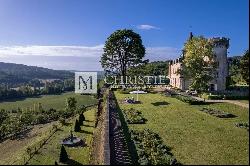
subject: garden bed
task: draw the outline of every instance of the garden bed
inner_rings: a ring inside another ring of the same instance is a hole
[[[200,101],[189,96],[177,95],[172,95],[173,97],[179,100],[189,104],[192,105],[201,105],[205,103],[204,101]]]
[[[170,151],[170,148],[163,144],[163,142],[159,135],[149,130],[144,130],[142,131],[131,131],[131,137],[135,144],[138,155],[138,163],[141,165],[178,165],[177,161]]]
[[[236,123],[235,126],[237,127],[247,129],[245,130],[249,131],[249,122],[239,122],[241,123]]]
[[[218,110],[210,108],[202,108],[200,111],[204,112],[216,117],[221,118],[232,118],[236,117],[236,116],[230,113],[225,112]]]
[[[123,111],[125,115],[127,122],[127,123],[132,124],[144,124],[146,121],[145,117],[144,119],[141,112],[132,108],[128,109],[124,109]]]

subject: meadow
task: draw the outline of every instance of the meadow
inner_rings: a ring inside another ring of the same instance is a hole
[[[132,94],[121,94],[118,92],[114,92],[121,110],[132,108],[142,112],[142,116],[147,120],[146,124],[128,124],[129,129],[136,130],[150,129],[154,132],[158,133],[163,140],[165,144],[169,146],[177,161],[183,164],[242,164],[249,164],[249,132],[245,129],[239,128],[235,126],[235,123],[242,122],[249,122],[249,110],[233,104],[225,103],[217,103],[205,105],[190,105],[171,97],[167,97],[162,94],[140,94],[139,97],[141,104],[124,104],[121,102],[126,97],[132,97]],[[204,107],[208,107],[230,113],[237,116],[233,118],[219,118],[200,111]]]
[[[77,105],[92,105],[96,103],[97,101],[93,96],[76,94],[73,92],[69,92],[67,93],[63,93],[59,95],[44,95],[36,97],[22,99],[10,100],[0,102],[0,109],[4,109],[9,110],[16,109],[19,107],[24,109],[26,108],[33,107],[34,103],[35,104],[41,103],[44,108],[47,109],[53,108],[56,109],[61,109],[65,108],[65,103],[67,98],[70,97],[75,97],[77,101]]]

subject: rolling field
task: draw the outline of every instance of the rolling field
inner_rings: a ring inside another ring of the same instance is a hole
[[[66,99],[69,97],[75,97],[77,101],[77,105],[91,105],[96,103],[98,101],[92,97],[92,96],[76,94],[73,92],[67,92],[69,93],[64,93],[60,95],[45,95],[36,97],[17,100],[12,100],[0,102],[0,109],[4,109],[9,110],[16,109],[19,107],[24,109],[29,107],[33,107],[34,104],[42,103],[43,108],[48,109],[52,108],[57,109],[63,109],[65,106]]]
[[[119,104],[120,109],[134,108],[142,112],[143,117],[147,119],[146,124],[128,124],[129,129],[139,130],[150,129],[160,135],[166,145],[170,146],[171,150],[178,161],[185,165],[192,164],[249,164],[249,133],[247,130],[235,127],[235,123],[240,122],[249,122],[249,110],[232,104],[224,103],[218,103],[200,106],[193,106],[173,98],[164,96],[160,94],[143,94],[139,95],[139,99],[143,104],[121,104],[121,100],[124,100],[125,97],[132,97],[132,94],[120,94],[119,92],[115,92],[116,97]],[[238,117],[226,119],[221,119],[199,111],[202,107],[209,107],[218,109],[235,115]],[[135,94],[133,98],[137,98]]]

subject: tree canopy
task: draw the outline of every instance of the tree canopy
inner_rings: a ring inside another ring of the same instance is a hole
[[[101,64],[104,69],[108,72],[110,72],[122,75],[122,76],[126,76],[128,67],[136,66],[140,64],[144,63],[148,60],[143,60],[143,59],[145,55],[145,48],[142,43],[142,41],[140,35],[136,33],[131,30],[125,29],[121,30],[118,30],[111,34],[108,38],[105,44],[104,48],[104,52],[101,58]]]
[[[240,62],[240,71],[243,78],[247,83],[249,86],[249,50],[247,50],[243,56]]]
[[[215,69],[217,65],[215,61],[215,56],[213,52],[213,46],[211,42],[207,39],[201,36],[197,37],[193,37],[190,39],[185,43],[184,52],[183,66],[184,70],[180,71],[179,72],[179,73],[184,75],[184,77],[191,80],[191,82],[190,89],[194,89],[198,91],[207,91],[209,87],[209,81],[211,81],[213,77]]]

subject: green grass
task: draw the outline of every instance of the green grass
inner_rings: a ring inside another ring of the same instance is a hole
[[[31,107],[35,104],[40,103],[42,103],[43,108],[47,109],[51,108],[60,109],[64,109],[66,100],[69,97],[75,97],[77,101],[77,106],[84,105],[89,105],[96,104],[97,100],[91,96],[75,94],[75,93],[70,92],[68,93],[64,93],[60,95],[45,95],[38,97],[30,98],[15,100],[0,102],[0,109],[4,109],[8,110],[17,109],[18,107],[23,108]],[[13,140],[14,143],[18,142],[16,146],[10,146],[8,142],[4,142],[0,144],[0,148],[1,147],[7,148],[4,150],[9,152],[7,153],[9,157],[4,159],[4,161],[0,160],[0,163],[7,164],[18,163],[22,163],[23,159],[22,157],[25,152],[26,148],[32,144],[35,144],[40,141],[43,137],[44,136],[40,133],[37,135],[31,137],[33,138],[26,138],[18,140]],[[52,127],[47,124],[45,125],[41,125],[44,126],[48,126],[44,130],[48,130]],[[86,127],[87,130],[90,130],[91,128]],[[86,114],[90,114],[89,112]],[[28,140],[30,141],[25,141]]]
[[[16,100],[12,100],[1,102],[0,103],[0,109],[7,109],[5,110],[17,109],[18,107],[22,108],[33,107],[34,103],[35,104],[41,103],[44,108],[47,109],[53,108],[56,109],[63,109],[65,106],[66,99],[69,97],[75,97],[78,103],[76,104],[79,105],[83,105],[81,104],[87,105],[91,105],[97,103],[97,100],[92,97],[92,96],[76,94],[72,92],[67,92],[69,93],[64,93],[60,95],[45,95],[37,97],[22,99]]]
[[[54,165],[55,161],[57,161],[58,163],[60,151],[61,144],[60,143],[61,140],[66,137],[70,135],[70,131],[74,125],[74,120],[76,119],[72,120],[70,125],[64,126],[52,136],[46,144],[39,150],[38,154],[37,154],[30,160],[29,165]],[[82,132],[78,132],[76,133],[74,132],[72,133],[80,138],[84,138],[86,140],[87,146],[83,147],[71,148],[66,147],[66,150],[71,160],[73,161],[72,164],[89,164],[90,152],[91,145],[94,127],[95,116],[95,112],[96,108],[88,111],[84,113],[86,120],[85,122],[84,120],[84,124],[82,127]]]
[[[249,116],[249,110],[235,105],[225,103],[221,103],[199,106],[193,106],[173,98],[164,96],[159,94],[140,94],[139,99],[143,104],[119,104],[121,109],[134,108],[142,112],[142,114],[148,121],[144,124],[128,124],[129,128],[135,130],[150,129],[159,134],[162,138],[165,144],[171,147],[173,153],[177,160],[183,164],[249,164],[249,133],[243,129],[235,127],[235,122],[248,122]],[[221,119],[199,111],[203,107],[209,107],[219,109],[226,112],[231,113],[237,116],[237,118]],[[126,97],[132,97],[131,94],[122,94],[115,92],[118,103]]]

